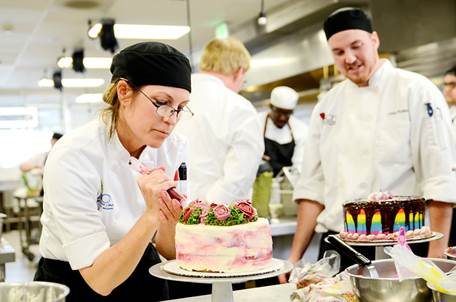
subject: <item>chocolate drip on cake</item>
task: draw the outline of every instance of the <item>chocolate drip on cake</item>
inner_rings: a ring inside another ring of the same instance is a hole
[[[358,221],[358,217],[361,211],[364,210],[365,216],[366,235],[371,234],[372,219],[377,211],[380,211],[382,228],[381,233],[385,234],[395,232],[394,227],[396,216],[402,208],[403,209],[405,217],[404,221],[406,230],[413,230],[418,229],[423,226],[424,222],[420,220],[419,225],[415,225],[414,220],[410,221],[410,213],[412,213],[414,218],[416,214],[420,215],[421,213],[424,221],[425,205],[425,201],[423,198],[400,196],[387,200],[379,201],[357,200],[345,203],[344,206],[344,217],[346,217],[346,212],[350,213],[353,218],[357,232],[359,231]],[[345,231],[347,231],[347,221],[345,221]]]

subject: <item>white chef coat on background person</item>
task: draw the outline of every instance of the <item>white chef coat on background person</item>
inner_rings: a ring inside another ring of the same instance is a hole
[[[208,74],[193,74],[192,78],[191,107],[194,115],[191,120],[181,121],[176,126],[175,131],[181,134],[187,139],[188,145],[187,182],[190,199],[200,199],[213,202],[230,203],[238,200],[251,198],[251,191],[259,164],[264,151],[264,144],[256,110],[248,100],[227,88],[221,80]]]
[[[145,202],[137,183],[138,172],[129,164],[134,159],[123,146],[115,133],[109,140],[107,126],[102,121],[96,120],[64,136],[49,154],[49,160],[45,168],[44,187],[45,187],[44,210],[41,220],[43,226],[40,243],[40,253],[44,258],[60,260],[69,262],[73,270],[90,266],[101,253],[122,238],[133,226],[144,212]],[[164,166],[166,174],[172,179],[179,165],[186,160],[186,145],[183,139],[172,133],[158,149],[146,146],[139,158],[140,162],[151,168]]]
[[[367,87],[359,87],[347,79],[330,90],[315,107],[311,117],[308,139],[305,145],[301,176],[294,192],[294,199],[306,199],[316,201],[326,206],[317,218],[316,232],[325,232],[329,230],[338,232],[343,230],[343,202],[359,198],[365,198],[373,191],[389,191],[396,195],[415,195],[439,201],[456,202],[456,175],[450,170],[456,161],[456,144],[451,128],[449,112],[443,96],[435,85],[424,77],[418,74],[394,68],[389,61],[383,60],[383,64],[372,76]]]
[[[450,116],[453,127],[453,128],[456,132],[456,105],[451,105],[450,107],[449,105]]]
[[[296,145],[294,151],[292,159],[293,167],[300,171],[302,165],[304,146],[305,139],[307,134],[307,128],[305,124],[300,120],[292,115],[291,115],[288,122],[290,127],[285,126],[279,129],[270,118],[267,121],[265,137],[271,140],[275,141],[280,144],[286,144],[292,142],[292,137],[291,132],[293,133],[293,137],[295,141]],[[261,129],[264,129],[266,118],[268,112],[260,112],[258,115],[259,117]]]

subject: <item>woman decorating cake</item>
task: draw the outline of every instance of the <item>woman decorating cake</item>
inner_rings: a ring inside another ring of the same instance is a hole
[[[165,281],[152,277],[148,272],[149,268],[160,261],[158,252],[166,258],[175,258],[174,232],[181,208],[178,200],[172,199],[166,191],[176,185],[172,177],[185,158],[184,143],[172,132],[178,120],[193,116],[187,105],[191,88],[190,78],[191,68],[187,58],[173,47],[160,43],[149,42],[136,44],[125,49],[115,56],[111,66],[112,80],[103,97],[108,106],[102,114],[102,119],[94,121],[66,135],[50,154],[45,168],[44,185],[44,209],[42,217],[43,230],[40,242],[41,259],[34,280],[62,283],[71,288],[67,301],[159,301],[168,299],[168,289]]]

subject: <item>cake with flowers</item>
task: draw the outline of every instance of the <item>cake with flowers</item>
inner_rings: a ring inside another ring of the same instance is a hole
[[[272,259],[272,239],[268,219],[258,218],[256,211],[249,200],[241,200],[229,206],[223,204],[207,203],[200,201],[193,201],[183,210],[176,228],[175,240],[176,244],[176,258],[179,266],[186,270],[194,271],[228,273],[240,273],[260,270],[270,266]]]
[[[345,240],[350,241],[366,242],[388,240],[396,240],[401,226],[405,229],[407,239],[419,239],[431,237],[432,233],[428,227],[424,225],[425,219],[425,201],[422,197],[404,196],[394,196],[388,193],[376,192],[369,195],[368,199],[361,199],[347,202],[343,205],[344,213],[344,231],[340,233],[340,237]]]

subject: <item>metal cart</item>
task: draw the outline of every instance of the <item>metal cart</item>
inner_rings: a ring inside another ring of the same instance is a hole
[[[28,260],[33,261],[35,256],[30,250],[30,246],[38,244],[41,233],[41,224],[39,220],[41,215],[42,209],[42,196],[30,197],[25,194],[14,194],[14,198],[17,200],[18,232],[19,230],[20,244],[22,253],[26,256]]]

